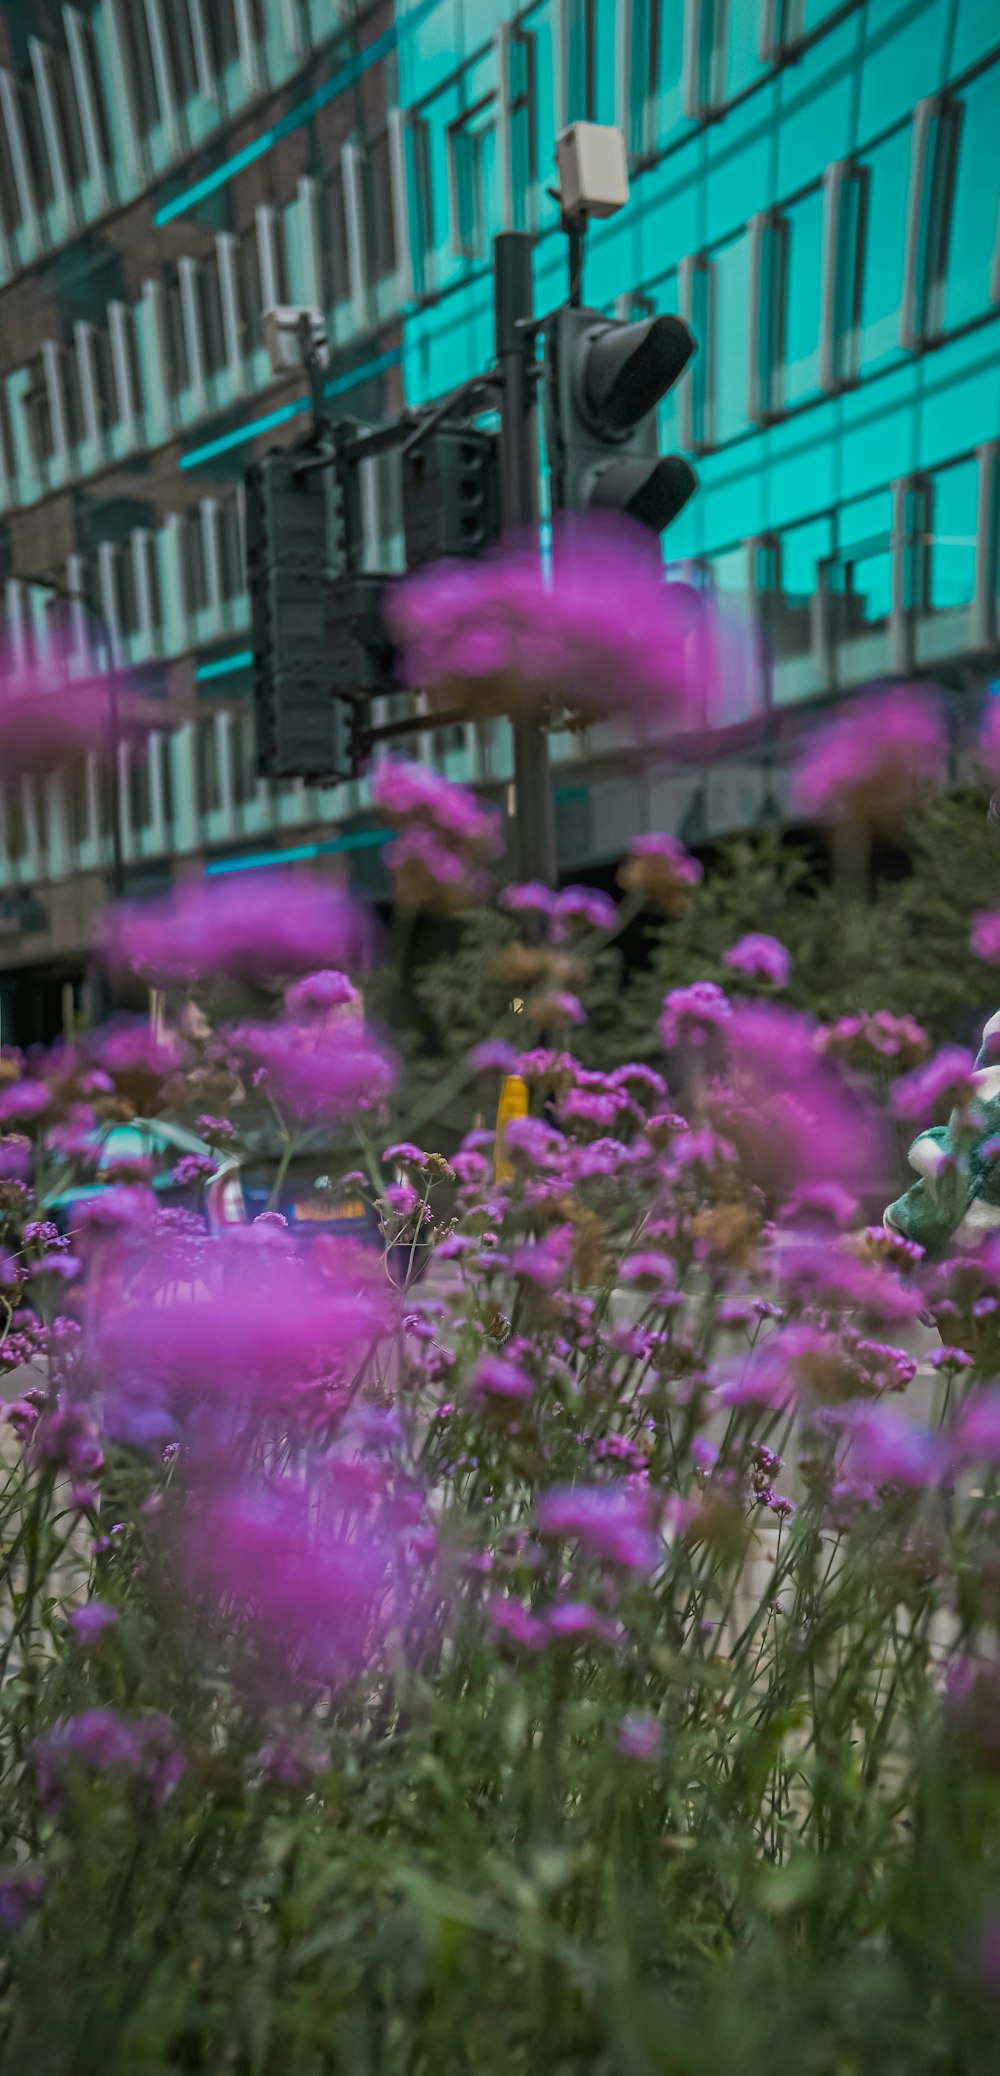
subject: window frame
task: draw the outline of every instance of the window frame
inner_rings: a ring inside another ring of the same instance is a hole
[[[492,88],[446,124],[446,146],[448,171],[451,248],[457,257],[480,263],[486,258],[489,232],[486,184],[481,139],[491,130],[496,130],[498,96]],[[473,178],[468,194],[472,201],[471,235],[465,235],[468,227],[464,218],[461,155],[467,146],[472,146],[471,161]],[[479,124],[478,120],[488,108],[493,111],[491,122]]]

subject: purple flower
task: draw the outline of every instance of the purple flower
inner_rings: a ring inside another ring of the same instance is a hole
[[[211,1155],[195,1153],[191,1153],[182,1156],[175,1165],[172,1178],[174,1184],[179,1187],[186,1187],[214,1176],[218,1164]]]
[[[196,1282],[177,1300],[175,1269],[152,1234],[148,1252],[133,1263],[119,1293],[109,1287],[87,1333],[86,1358],[105,1395],[105,1423],[112,1432],[141,1446],[172,1439],[179,1421],[195,1426],[204,1451],[214,1439],[224,1456],[241,1424],[272,1416],[286,1423],[289,1412],[312,1402],[322,1380],[351,1380],[392,1325],[388,1289],[353,1251],[318,1238],[307,1254],[296,1253],[286,1229],[253,1225],[218,1236],[202,1254]]]
[[[304,1123],[348,1117],[355,1109],[377,1106],[384,1101],[392,1086],[393,1072],[389,1059],[362,1027],[351,1025],[305,1024],[249,1022],[230,1028],[226,1036],[231,1048],[259,1070],[262,1082],[279,1107]]]
[[[557,923],[576,921],[596,930],[608,932],[614,931],[618,924],[618,908],[612,899],[599,890],[583,886],[571,886],[562,890],[555,898],[553,913]]]
[[[981,761],[995,784],[1000,783],[1000,702],[992,696],[986,700],[979,740],[979,752]]]
[[[579,1638],[589,1638],[606,1642],[614,1641],[615,1635],[614,1626],[587,1602],[579,1600],[562,1600],[556,1602],[548,1611],[544,1619],[549,1639],[575,1640]]]
[[[508,1041],[500,1039],[488,1039],[471,1049],[468,1056],[468,1062],[471,1072],[496,1072],[507,1075],[515,1070],[518,1056],[516,1050]]]
[[[383,1193],[384,1202],[392,1213],[400,1219],[409,1219],[420,1207],[421,1199],[417,1191],[409,1184],[393,1184],[386,1187]]]
[[[491,1172],[490,1164],[482,1153],[463,1146],[458,1153],[452,1155],[450,1163],[457,1178],[467,1188],[479,1189],[488,1181]]]
[[[534,1019],[545,1028],[565,1024],[578,1027],[586,1022],[586,1013],[577,995],[569,990],[545,990],[532,997],[527,1006]]]
[[[344,973],[332,968],[310,974],[290,985],[286,991],[285,1002],[288,1013],[294,1019],[308,1020],[312,1017],[324,1017],[346,1009],[360,1012],[361,998],[357,989]]]
[[[626,1285],[634,1284],[659,1291],[674,1289],[677,1274],[676,1265],[671,1258],[654,1250],[648,1250],[625,1257],[619,1272],[621,1282]]]
[[[623,1717],[618,1727],[616,1739],[619,1750],[627,1757],[646,1763],[653,1763],[661,1754],[664,1740],[663,1725],[657,1717],[648,1713],[631,1713]]]
[[[162,1081],[175,1073],[185,1062],[184,1046],[174,1033],[152,1031],[147,1018],[118,1018],[98,1034],[96,1045],[97,1056],[108,1073],[118,1080],[138,1076],[145,1080]]]
[[[973,1356],[966,1350],[945,1345],[930,1354],[930,1366],[936,1370],[948,1369],[957,1372],[964,1369],[970,1369],[975,1366]]]
[[[703,867],[675,837],[664,833],[650,832],[634,839],[627,858],[618,873],[619,882],[626,891],[643,896],[668,915],[678,912],[688,891],[703,879]]]
[[[930,1061],[906,1075],[894,1085],[891,1102],[894,1115],[917,1125],[945,1117],[957,1106],[967,1104],[972,1098],[975,1060],[971,1051],[963,1047],[950,1045],[941,1048]]]
[[[388,757],[376,766],[372,779],[372,802],[386,819],[402,829],[427,831],[442,839],[444,844],[468,857],[489,860],[499,855],[503,847],[500,818],[496,810],[478,800],[469,790],[425,765]]]
[[[522,1365],[508,1355],[482,1357],[473,1374],[470,1387],[473,1398],[481,1402],[488,1400],[527,1401],[534,1394],[534,1381]]]
[[[573,1228],[569,1225],[561,1225],[550,1230],[542,1239],[521,1244],[514,1248],[511,1260],[515,1275],[543,1290],[550,1291],[569,1281],[574,1243]]]
[[[155,1199],[151,1190],[143,1186],[121,1183],[101,1190],[99,1194],[83,1200],[74,1207],[75,1238],[82,1239],[102,1234],[136,1232],[148,1227],[156,1209]]]
[[[506,1129],[506,1150],[512,1159],[529,1168],[551,1167],[557,1164],[563,1150],[563,1141],[560,1135],[540,1119],[525,1117],[513,1119]]]
[[[0,1181],[23,1181],[28,1175],[31,1164],[31,1151],[28,1142],[18,1138],[10,1138],[0,1142]]]
[[[78,1258],[67,1253],[49,1253],[39,1260],[29,1265],[26,1274],[33,1282],[50,1275],[54,1275],[66,1282],[75,1280],[80,1273],[82,1264]]]
[[[407,1166],[422,1170],[426,1168],[428,1156],[425,1150],[417,1146],[412,1142],[396,1142],[385,1149],[382,1156],[383,1163],[387,1165]]]
[[[881,1395],[886,1392],[902,1392],[912,1382],[917,1370],[917,1360],[905,1350],[892,1345],[866,1339],[855,1341],[849,1352],[864,1384],[874,1394]]]
[[[802,1354],[812,1354],[822,1339],[812,1328],[801,1328],[778,1339],[774,1336],[758,1344],[748,1356],[718,1365],[713,1393],[716,1403],[725,1408],[757,1407],[779,1412],[788,1411],[795,1403],[798,1393],[795,1366],[796,1358]]]
[[[67,645],[47,643],[43,659],[30,663],[23,662],[6,646],[0,656],[0,765],[9,779],[21,775],[41,776],[82,761],[89,753],[108,760],[111,742],[110,682],[106,675],[72,677],[72,659]],[[162,725],[162,714],[152,701],[140,700],[126,681],[117,687],[118,726],[133,737]]]
[[[222,1491],[209,1497],[190,1524],[182,1556],[190,1586],[213,1599],[226,1620],[235,1619],[279,1686],[301,1680],[339,1686],[382,1662],[390,1633],[399,1633],[406,1616],[406,1575],[400,1540],[408,1523],[393,1506],[380,1466],[370,1459],[332,1463],[321,1487],[280,1478],[260,1487]]]
[[[548,1638],[546,1623],[531,1613],[522,1603],[510,1598],[495,1597],[490,1603],[489,1613],[492,1626],[515,1648],[538,1650],[544,1648]]]
[[[659,549],[640,528],[626,521],[593,518],[587,525],[557,528],[550,576],[532,545],[461,563],[439,564],[410,580],[392,596],[393,614],[402,643],[404,676],[412,684],[438,689],[454,704],[454,685],[477,712],[507,711],[554,699],[585,715],[612,710],[644,725],[675,724],[702,704],[706,679],[718,674],[721,622],[709,597],[681,583],[665,583]]]
[[[513,914],[535,914],[547,917],[552,913],[555,897],[551,889],[540,883],[514,883],[502,888],[497,897],[498,905]]]
[[[650,1102],[661,1102],[667,1095],[666,1083],[661,1075],[643,1063],[628,1062],[615,1069],[607,1079],[610,1088],[625,1090],[633,1100],[639,1101],[641,1096]]]
[[[572,1079],[577,1071],[577,1064],[571,1055],[566,1052],[544,1047],[537,1047],[521,1053],[517,1058],[514,1070],[529,1085],[558,1084],[567,1078]]]
[[[64,1120],[47,1131],[46,1140],[49,1151],[67,1160],[77,1162],[93,1162],[97,1155],[97,1137],[98,1123],[96,1112],[87,1104],[71,1104]]]
[[[555,1486],[541,1496],[537,1509],[540,1531],[561,1540],[576,1539],[593,1556],[629,1570],[648,1572],[654,1570],[659,1552],[657,1540],[650,1528],[648,1501],[644,1494],[637,1495],[619,1484],[614,1486]]]
[[[112,970],[133,972],[156,985],[167,986],[229,974],[257,981],[365,964],[371,940],[361,909],[336,883],[322,877],[277,870],[258,874],[238,874],[205,881],[194,880],[155,901],[114,908],[106,919],[100,948]]]
[[[782,1213],[783,1223],[845,1231],[850,1226],[857,1212],[857,1199],[854,1193],[835,1183],[818,1181],[803,1184],[794,1190]]]
[[[601,1094],[595,1091],[583,1089],[569,1090],[559,1101],[559,1115],[565,1125],[588,1124],[605,1131],[614,1124],[622,1108],[628,1106],[628,1100],[614,1093]]]
[[[81,1474],[90,1477],[101,1468],[103,1460],[94,1413],[92,1406],[61,1392],[46,1408],[36,1431],[35,1444],[40,1455],[50,1463],[64,1467],[75,1477]]]
[[[51,1104],[52,1092],[43,1082],[32,1080],[13,1082],[0,1090],[0,1124],[15,1122],[33,1122]]]
[[[920,688],[897,687],[888,692],[863,698],[814,735],[799,764],[793,785],[793,806],[801,815],[871,827],[892,821],[909,808],[927,784],[943,782],[947,764],[947,737],[939,699]]]
[[[724,954],[723,963],[732,970],[758,983],[765,983],[776,988],[786,987],[789,978],[791,963],[787,949],[777,938],[761,933],[751,933],[742,937]]]
[[[413,825],[386,845],[383,855],[387,867],[396,877],[396,898],[404,908],[440,907],[456,910],[482,898],[488,883],[476,863],[463,852],[454,849],[429,829]]]
[[[895,1483],[916,1490],[939,1485],[947,1468],[947,1458],[939,1436],[922,1429],[888,1402],[871,1406],[848,1406],[835,1410],[835,1418],[847,1441],[846,1466],[850,1474],[875,1487]]]
[[[979,911],[972,917],[971,948],[975,956],[988,963],[1000,963],[1000,910]]]
[[[858,1015],[841,1017],[831,1026],[818,1030],[815,1037],[817,1049],[830,1056],[864,1067],[891,1065],[906,1068],[918,1065],[928,1055],[930,1044],[927,1035],[911,1016],[897,1017],[885,1010]]]
[[[970,1395],[964,1404],[958,1417],[954,1439],[958,1450],[965,1460],[1000,1464],[1000,1388],[981,1390]]]
[[[713,1034],[725,1029],[733,1015],[732,1005],[721,989],[712,982],[696,982],[687,987],[675,989],[665,999],[660,1024],[660,1035],[665,1051],[684,1047],[702,1048]]]
[[[148,1787],[158,1808],[170,1797],[184,1772],[184,1759],[177,1746],[174,1728],[168,1717],[159,1714],[129,1720],[108,1709],[94,1709],[58,1722],[36,1739],[32,1748],[40,1798],[51,1806],[59,1807],[66,1781],[76,1765],[97,1773],[118,1772],[132,1776]]]
[[[201,1136],[211,1143],[230,1144],[236,1137],[236,1130],[230,1120],[208,1114],[202,1114],[196,1118],[196,1129]]]
[[[768,1002],[744,1002],[735,1008],[727,1034],[729,1071],[725,1088],[718,1092],[716,1106],[718,1126],[735,1146],[750,1177],[782,1202],[803,1185],[817,1180],[859,1193],[868,1187],[882,1157],[880,1132],[875,1114],[816,1052],[814,1027],[807,1018]]]
[[[94,1641],[105,1628],[115,1625],[119,1619],[117,1610],[98,1600],[93,1600],[71,1612],[68,1618],[69,1625],[81,1644],[86,1645]]]

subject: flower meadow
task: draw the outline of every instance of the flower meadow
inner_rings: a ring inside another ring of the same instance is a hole
[[[155,1015],[118,1016],[39,1055],[0,1054],[0,1365],[3,1371],[0,1885],[0,2069],[36,2076],[198,2071],[254,2076],[770,2076],[777,2065],[807,2076],[988,2076],[1000,2055],[1000,1203],[993,1213],[991,1049],[933,1048],[917,1020],[867,1008],[828,1024],[784,1000],[792,963],[781,938],[760,929],[733,940],[722,986],[698,979],[669,991],[641,1058],[603,1071],[578,1059],[594,962],[635,913],[679,916],[703,869],[669,834],[641,837],[621,867],[621,893],[512,884],[493,811],[428,768],[388,762],[374,779],[399,914],[499,903],[516,931],[502,954],[509,1013],[464,1064],[465,1134],[407,1117],[380,927],[346,885],[295,871],[200,882],[104,916],[99,953],[109,973],[155,989]],[[571,571],[565,638],[523,557],[488,572],[479,632],[467,573],[424,579],[411,610],[424,682],[501,673],[565,697],[583,625],[579,573]],[[942,779],[944,724],[932,693],[893,688],[806,745],[801,780],[843,854]],[[169,1205],[139,1158],[94,1167],[115,1128],[137,1118],[186,1127],[204,1151],[178,1158]],[[208,1213],[213,1176],[264,1168],[271,1193],[260,1215],[221,1225]],[[316,1194],[365,1206],[355,1233],[289,1219],[287,1188],[301,1171]],[[628,593],[643,716],[657,690],[656,600]],[[899,1152],[917,1134],[917,1183],[937,1208],[917,1242]],[[498,1144],[493,1126],[505,1073],[528,1092]],[[685,633],[662,647],[675,719]]]

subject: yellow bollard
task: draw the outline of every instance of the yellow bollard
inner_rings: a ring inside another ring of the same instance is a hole
[[[495,1175],[497,1182],[507,1182],[513,1180],[513,1168],[506,1156],[506,1140],[508,1127],[513,1120],[528,1116],[530,1108],[530,1097],[527,1085],[518,1075],[506,1075],[501,1085],[495,1134],[495,1148],[494,1155]]]

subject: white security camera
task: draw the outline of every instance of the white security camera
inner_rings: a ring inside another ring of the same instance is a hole
[[[616,126],[577,121],[563,131],[556,141],[556,154],[563,216],[568,219],[589,217],[607,218],[627,204],[629,192],[627,157],[623,130]]]
[[[291,369],[304,367],[310,360],[318,360],[321,365],[329,365],[329,349],[323,312],[316,306],[277,305],[269,307],[262,314],[263,333],[272,371],[277,376]]]

